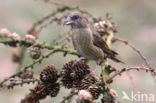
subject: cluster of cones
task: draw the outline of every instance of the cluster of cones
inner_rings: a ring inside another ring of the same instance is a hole
[[[36,85],[34,89],[31,90],[31,94],[30,92],[25,98],[25,99],[22,100],[21,103],[39,103],[39,100],[46,98],[47,96],[56,97],[60,89],[60,85],[61,84],[57,83],[57,81],[59,77],[59,76],[56,69],[53,65],[48,66],[44,67],[45,68],[41,71],[40,76],[41,83]]]
[[[100,94],[102,94],[104,90],[100,83],[98,79],[92,75],[91,75],[89,66],[86,64],[82,62],[79,62],[72,67],[73,63],[75,63],[75,61],[70,61],[64,65],[60,74],[58,74],[57,70],[53,65],[44,67],[45,68],[41,71],[40,76],[41,83],[37,85],[34,89],[32,89],[30,94],[26,96],[26,98],[22,100],[22,102],[20,103],[39,103],[39,100],[46,98],[46,96],[56,97],[60,89],[60,85],[63,86],[68,89],[72,88],[75,89],[80,90],[78,91],[84,90],[88,91],[92,96],[91,100],[93,101],[94,100],[99,98]]]
[[[82,62],[78,62],[72,69],[72,66],[75,61],[71,61],[67,63],[66,63],[63,68],[61,74],[61,81],[64,87],[69,88],[67,89],[74,88],[78,90],[86,90],[90,92],[92,94],[93,98],[94,99],[98,99],[99,96],[102,92],[102,87],[99,87],[101,86],[96,83],[98,83],[98,79],[96,78],[92,75],[91,74],[89,66]]]

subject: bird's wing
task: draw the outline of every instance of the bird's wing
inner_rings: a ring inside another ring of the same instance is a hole
[[[92,31],[93,39],[93,45],[97,46],[98,47],[103,50],[103,52],[107,54],[107,57],[117,62],[119,62],[125,64],[125,63],[116,57],[118,54],[118,53],[110,49],[108,45],[106,43],[94,28],[95,27],[91,27],[91,28],[93,32]]]
[[[102,39],[103,38],[94,33],[93,36],[93,44],[103,50],[103,52],[110,56],[114,56],[119,54],[109,48],[105,41]]]
[[[98,36],[97,34],[93,34],[93,45],[97,46],[98,47],[103,50],[103,52],[107,54],[107,57],[117,62],[119,62],[125,64],[125,63],[116,57],[118,54],[118,53],[110,49],[106,43],[102,38],[103,37]]]

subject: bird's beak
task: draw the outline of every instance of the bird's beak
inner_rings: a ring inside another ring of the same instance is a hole
[[[71,17],[66,17],[68,18],[64,21],[64,25],[69,25],[73,23],[73,21],[69,18]]]

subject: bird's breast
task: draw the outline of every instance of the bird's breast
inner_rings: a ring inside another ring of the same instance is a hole
[[[74,47],[80,55],[88,59],[94,59],[103,58],[102,50],[99,50],[99,48],[95,47],[92,42],[92,35],[90,31],[88,30],[74,30],[73,32],[72,39]]]
[[[73,30],[72,40],[73,42],[74,47],[81,55],[85,55],[86,52],[89,52],[87,51],[91,44],[91,39],[92,39],[91,35],[90,35],[88,30],[82,29],[84,30],[77,29],[75,30]]]

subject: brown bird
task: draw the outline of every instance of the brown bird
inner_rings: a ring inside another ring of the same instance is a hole
[[[122,61],[116,58],[116,56],[119,54],[114,51],[110,49],[106,43],[98,33],[95,29],[92,24],[90,24],[86,17],[85,17],[80,14],[75,14],[73,15],[69,15],[64,22],[65,25],[70,25],[72,30],[72,40],[74,47],[81,56],[88,60],[95,60],[98,66],[102,61],[103,61],[105,57],[107,57],[117,62],[119,62],[123,63]],[[81,58],[78,62],[81,60],[82,60]]]

